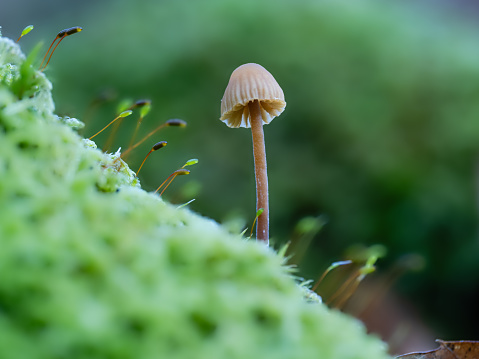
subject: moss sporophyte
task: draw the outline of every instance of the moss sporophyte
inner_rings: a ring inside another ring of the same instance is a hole
[[[161,142],[157,142],[151,149],[145,157],[136,173],[137,177],[139,175],[140,171],[144,164],[146,160],[152,152],[156,151],[166,146],[167,145],[167,141],[159,141]]]
[[[39,70],[43,72],[50,61],[53,54],[55,50],[62,40],[66,37],[71,35],[82,31],[83,30],[80,26],[77,26],[69,28],[60,31],[52,42],[45,55],[41,64],[40,65]],[[43,64],[49,52],[56,40],[59,40],[51,52],[47,62],[46,62],[45,66],[42,67]],[[30,27],[27,27],[24,31],[28,29]],[[22,33],[22,37],[24,35],[23,31]],[[28,33],[31,29],[26,32]]]
[[[77,132],[79,121],[55,115],[50,82],[44,74],[33,67],[34,57],[25,58],[15,41],[0,37],[0,273],[0,355],[1,359],[32,358],[38,359],[129,358],[156,359],[160,358],[195,359],[227,358],[242,359],[260,358],[265,359],[387,359],[386,347],[380,340],[367,334],[360,322],[317,302],[307,303],[303,289],[284,265],[284,258],[262,244],[230,234],[216,222],[198,215],[184,207],[179,209],[158,196],[143,190],[135,174],[120,157],[120,153],[106,153],[98,149],[94,141],[82,138]],[[193,158],[185,164],[197,163]]]

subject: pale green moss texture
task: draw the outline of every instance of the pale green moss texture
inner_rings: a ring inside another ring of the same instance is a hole
[[[367,335],[359,322],[321,304],[305,302],[302,291],[284,266],[282,258],[262,245],[227,233],[221,226],[186,209],[179,209],[142,190],[133,172],[114,154],[104,154],[91,142],[80,137],[74,129],[80,124],[72,119],[62,119],[55,115],[50,82],[31,65],[14,42],[0,37],[0,355],[1,359],[150,358],[214,359],[219,358],[270,358],[387,359],[386,346],[375,337]]]

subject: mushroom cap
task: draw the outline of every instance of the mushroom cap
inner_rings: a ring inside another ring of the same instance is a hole
[[[236,128],[241,127],[250,128],[250,119],[248,103],[258,99],[259,102],[263,121],[267,124],[282,113],[286,105],[283,91],[274,78],[265,68],[260,65],[253,63],[249,63],[240,66],[233,71],[221,102],[221,119],[227,126]]]

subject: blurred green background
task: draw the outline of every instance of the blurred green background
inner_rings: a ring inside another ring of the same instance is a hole
[[[169,145],[151,156],[139,177],[145,190],[154,190],[171,173],[191,158],[199,158],[188,177],[179,177],[163,195],[176,204],[195,199],[189,206],[195,211],[229,225],[238,232],[251,225],[255,214],[255,191],[250,130],[230,129],[219,121],[220,101],[232,70],[244,63],[257,62],[270,71],[284,90],[287,106],[285,112],[265,128],[270,188],[271,234],[276,247],[290,240],[302,241],[295,228],[302,218],[311,216],[327,222],[315,236],[300,263],[300,275],[316,279],[331,262],[345,258],[347,249],[356,244],[383,244],[388,252],[373,277],[387,279],[405,256],[414,253],[425,260],[423,271],[401,275],[390,290],[414,306],[414,316],[427,326],[434,337],[444,339],[478,339],[479,245],[477,232],[479,195],[479,26],[479,11],[465,5],[453,7],[446,2],[411,1],[381,2],[377,1],[275,0],[171,0],[44,2],[6,0],[0,6],[2,34],[16,39],[26,25],[36,26],[20,43],[28,51],[41,40],[45,51],[60,29],[81,25],[85,31],[62,41],[46,71],[52,80],[58,113],[87,121],[83,135],[90,136],[114,118],[121,100],[152,99],[152,110],[141,126],[139,138],[169,118],[181,118],[188,122],[188,128],[165,128],[132,153],[128,161],[134,171],[154,143],[165,139]],[[135,126],[137,115],[125,118],[111,149],[126,148]],[[108,140],[108,130],[94,139],[101,146]]]

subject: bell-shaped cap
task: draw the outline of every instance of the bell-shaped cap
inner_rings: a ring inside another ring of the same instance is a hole
[[[228,127],[250,127],[250,119],[248,103],[255,100],[259,100],[263,122],[268,123],[282,113],[286,105],[283,91],[274,78],[265,68],[260,65],[253,63],[249,63],[240,66],[233,71],[221,102],[221,121],[225,122]]]

